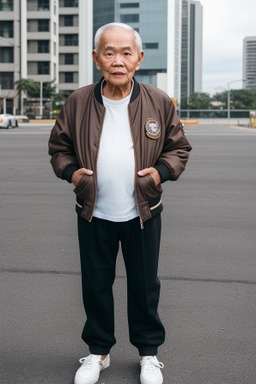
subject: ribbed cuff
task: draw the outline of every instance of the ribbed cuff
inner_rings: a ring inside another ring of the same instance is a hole
[[[171,172],[167,166],[165,164],[161,163],[156,165],[155,164],[154,168],[157,169],[160,175],[161,179],[161,183],[165,182],[166,181],[171,179]]]
[[[75,171],[79,169],[79,166],[75,165],[71,165],[67,166],[64,170],[62,174],[62,179],[68,181],[70,183],[71,183],[71,179],[72,175]]]
[[[156,347],[145,347],[141,348],[138,348],[139,354],[141,356],[156,356],[158,352],[158,348]]]
[[[110,348],[103,347],[99,346],[89,346],[89,350],[91,354],[100,355],[108,355],[110,351]]]

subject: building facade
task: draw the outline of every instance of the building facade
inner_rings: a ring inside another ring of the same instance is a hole
[[[202,84],[203,62],[203,8],[200,2],[191,0],[190,3],[190,49],[189,58],[190,56],[189,65],[190,69],[189,84],[189,93],[202,92]]]
[[[243,79],[245,79],[245,89],[250,90],[256,90],[256,36],[251,36],[253,37],[245,37],[243,41]]]
[[[159,0],[158,2],[151,0],[94,0],[93,5],[94,33],[101,26],[107,23],[114,22],[122,22],[130,25],[140,33],[143,43],[143,48],[145,56],[139,71],[136,74],[136,80],[156,86],[157,86],[165,91],[177,100],[179,100],[180,94],[180,61],[181,39],[181,0]],[[94,65],[94,81],[99,80],[100,74]]]
[[[186,0],[161,0],[157,2],[153,0],[0,0],[0,111],[23,114],[23,93],[19,99],[15,87],[15,81],[22,79],[31,79],[41,84],[48,83],[55,85],[57,91],[63,91],[67,94],[80,87],[98,80],[101,74],[93,64],[91,53],[93,48],[93,37],[96,31],[101,26],[112,21],[127,23],[141,34],[145,56],[140,69],[136,74],[137,80],[161,88],[177,101],[178,106],[182,95],[201,90],[202,68],[202,11],[202,7],[198,1]]]
[[[182,36],[181,59],[181,96],[186,96],[189,98],[190,93],[198,92],[202,92],[202,53],[203,39],[202,41],[203,33],[203,8],[199,1],[186,0],[182,0]]]
[[[41,87],[45,83],[51,83],[59,91],[71,92],[81,86],[92,82],[92,62],[91,58],[92,44],[92,0],[81,1],[75,0],[0,0],[0,7],[0,111],[23,114],[23,106],[22,99],[24,95],[19,99],[15,87],[15,81],[22,79],[31,79],[39,83]]]

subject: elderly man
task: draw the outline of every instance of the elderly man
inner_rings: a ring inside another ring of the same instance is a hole
[[[57,176],[75,185],[76,209],[78,216],[78,232],[81,262],[83,298],[87,319],[83,330],[82,337],[89,347],[90,355],[80,360],[81,365],[75,376],[75,384],[93,384],[97,382],[101,371],[110,365],[109,353],[116,341],[114,334],[114,308],[112,287],[115,277],[115,266],[120,242],[127,274],[128,316],[130,341],[139,350],[141,369],[140,380],[142,384],[161,384],[164,380],[160,369],[164,367],[156,357],[159,346],[164,342],[165,332],[157,311],[159,299],[160,285],[157,275],[160,241],[161,221],[160,214],[162,210],[161,196],[162,190],[161,184],[167,180],[176,180],[184,170],[191,147],[184,133],[183,126],[178,117],[173,102],[165,93],[151,86],[139,83],[135,80],[134,75],[139,68],[143,59],[142,43],[139,34],[129,26],[121,23],[111,23],[100,28],[95,35],[94,61],[103,76],[99,83],[78,89],[67,99],[52,131],[49,143],[49,152],[53,169]]]

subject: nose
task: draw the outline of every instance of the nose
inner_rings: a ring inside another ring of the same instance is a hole
[[[116,66],[121,66],[123,65],[122,56],[120,55],[116,55],[114,56],[113,65]]]

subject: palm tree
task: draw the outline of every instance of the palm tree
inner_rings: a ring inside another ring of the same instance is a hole
[[[23,78],[15,82],[16,89],[19,94],[20,106],[20,113],[23,114],[23,100],[22,93],[23,93],[27,96],[38,97],[39,93],[40,93],[39,88],[39,84],[30,79],[27,79]]]
[[[19,93],[23,92],[27,95],[25,96],[38,97],[39,95],[39,84],[36,82],[30,79],[21,79],[15,82],[16,88]]]

